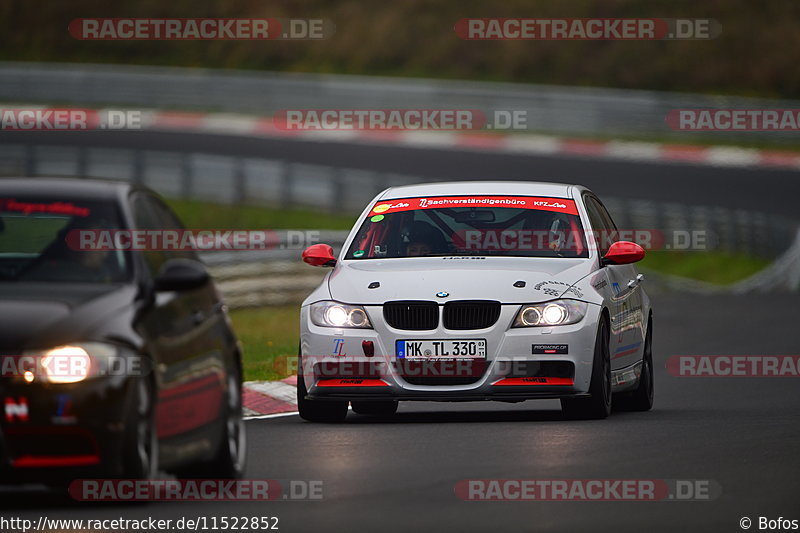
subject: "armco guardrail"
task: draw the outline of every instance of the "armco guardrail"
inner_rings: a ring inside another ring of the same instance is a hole
[[[0,101],[34,103],[66,103],[78,105],[119,105],[151,108],[238,112],[268,115],[282,109],[380,109],[393,108],[416,109],[477,109],[489,114],[495,111],[526,111],[528,128],[533,131],[556,134],[609,135],[677,137],[665,124],[665,117],[670,110],[689,108],[800,108],[800,101],[762,99],[648,91],[521,84],[313,74],[237,71],[142,66],[0,62]],[[695,132],[690,135],[743,140],[757,138],[758,132],[710,133]],[[771,132],[770,139],[794,142],[795,134]]]
[[[300,261],[300,249],[289,245],[285,236],[291,232],[278,232],[280,239],[275,249],[260,251],[207,252],[200,255],[208,266],[229,306],[234,308],[292,304],[300,303],[320,282],[328,270],[308,266]],[[748,278],[729,286],[721,286],[679,277],[650,273],[646,275],[648,290],[674,290],[686,292],[739,294],[780,290],[795,291],[800,290],[800,228],[794,231],[792,243],[770,266]],[[347,236],[347,231],[322,231],[314,232],[319,242],[330,244],[338,254]]]
[[[276,160],[166,152],[53,146],[11,145],[0,145],[0,175],[50,175],[99,176],[133,181],[147,185],[165,196],[235,204],[245,202],[258,205],[288,207],[308,207],[325,211],[356,214],[379,192],[387,187],[443,180],[434,177],[392,174],[328,166],[299,164]],[[693,232],[704,232],[704,246],[735,252],[741,252],[772,259],[784,252],[793,241],[796,222],[777,215],[707,206],[694,206],[612,198],[605,200],[620,228],[658,231],[664,234],[676,250],[685,243],[672,240],[690,238]]]

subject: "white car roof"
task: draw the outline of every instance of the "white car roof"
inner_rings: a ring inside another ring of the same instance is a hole
[[[445,182],[427,183],[393,187],[386,190],[379,196],[378,200],[415,197],[432,196],[492,195],[508,195],[553,197],[560,198],[572,198],[572,188],[585,189],[581,186],[559,183],[515,181],[462,181],[460,182]]]

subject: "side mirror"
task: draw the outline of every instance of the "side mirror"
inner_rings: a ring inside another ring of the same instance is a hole
[[[309,247],[303,251],[302,256],[303,261],[308,264],[314,266],[334,266],[336,263],[336,259],[334,256],[332,247],[326,244],[316,244]]]
[[[202,287],[209,283],[211,278],[203,265],[197,261],[186,259],[173,259],[166,262],[160,270],[155,280],[155,291],[178,291],[194,289]]]
[[[619,241],[612,244],[606,254],[602,257],[601,264],[614,264],[618,265],[634,263],[639,261],[645,257],[645,250],[639,245],[635,243],[627,241]]]

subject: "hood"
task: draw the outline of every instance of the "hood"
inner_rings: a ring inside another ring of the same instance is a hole
[[[32,347],[40,348],[80,340],[92,340],[98,338],[97,325],[107,320],[121,309],[126,307],[130,308],[136,291],[132,286],[111,286],[88,284],[31,283],[0,284],[0,350],[7,352],[15,352]]]
[[[593,261],[587,259],[467,257],[406,258],[339,262],[327,280],[332,299],[351,304],[379,304],[393,300],[437,300],[443,302],[452,300],[479,299],[495,300],[504,303],[523,303],[543,301],[559,297],[569,290],[572,285],[593,271]],[[525,281],[525,286],[519,289],[513,285],[519,281]],[[371,289],[367,287],[375,281],[381,286]],[[439,292],[450,293],[447,297],[436,297]]]

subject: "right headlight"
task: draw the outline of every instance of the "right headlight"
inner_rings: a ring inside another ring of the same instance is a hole
[[[310,316],[313,323],[318,326],[325,327],[350,328],[372,329],[368,316],[364,308],[360,306],[348,305],[333,301],[323,301],[312,304],[310,310]]]
[[[521,307],[516,317],[512,327],[538,327],[573,324],[579,322],[585,316],[588,305],[587,303],[575,300],[553,300],[555,301],[533,304],[526,304]]]

